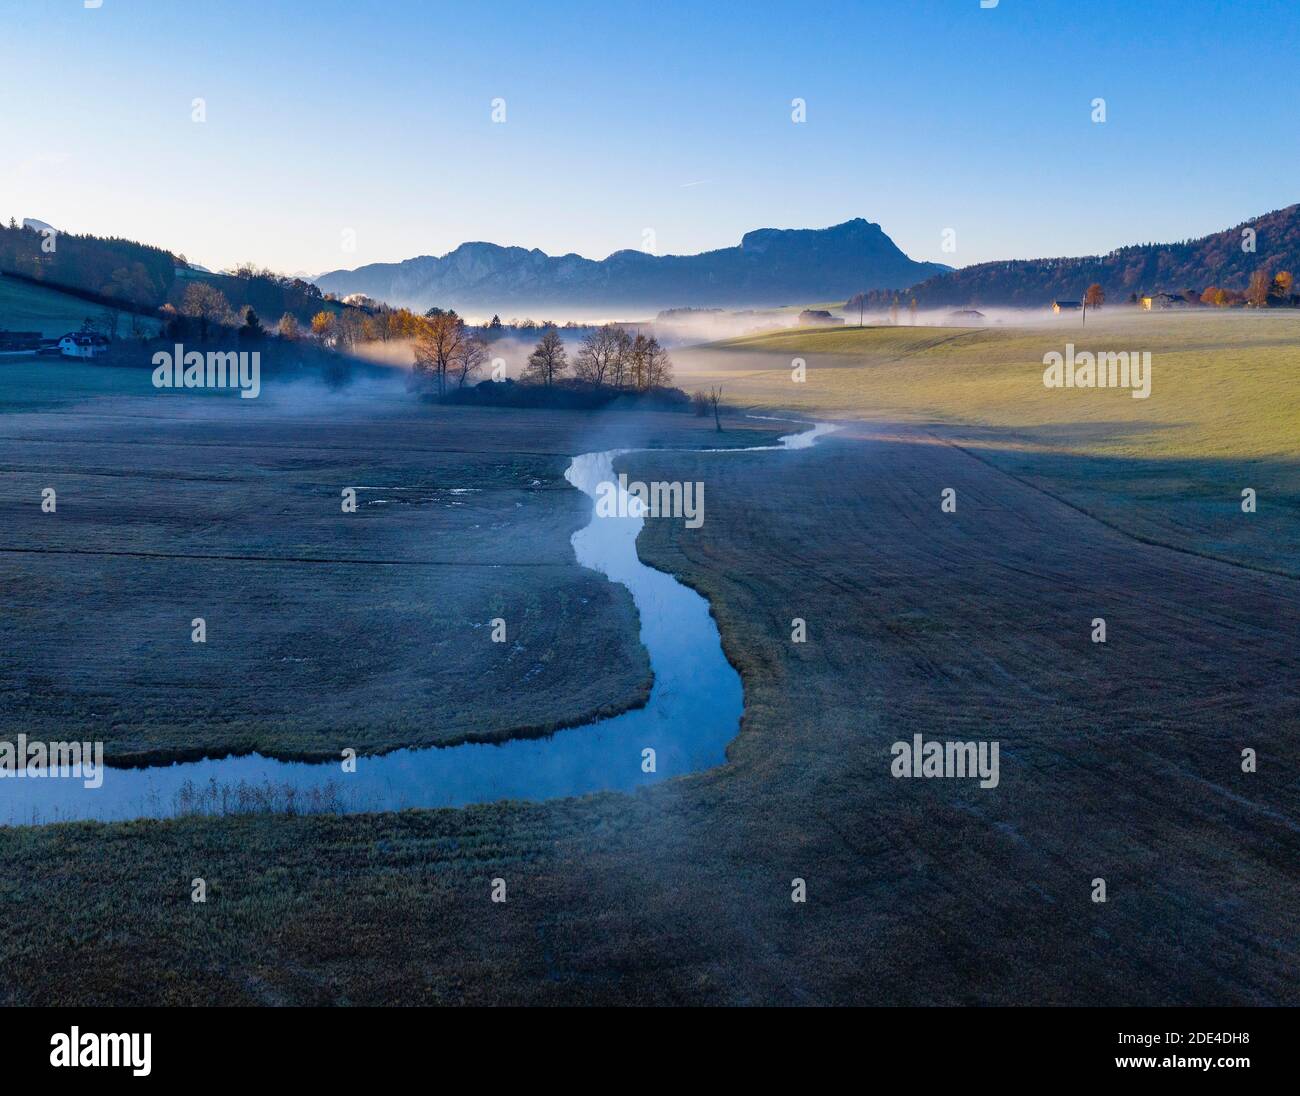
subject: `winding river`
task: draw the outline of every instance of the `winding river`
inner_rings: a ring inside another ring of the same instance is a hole
[[[355,760],[355,772],[344,772],[340,763],[285,762],[255,754],[141,768],[104,770],[102,786],[88,789],[79,778],[0,778],[0,822],[16,824],[168,817],[191,811],[221,812],[253,809],[353,812],[456,806],[506,799],[541,800],[607,790],[628,791],[651,782],[722,764],[727,744],[737,735],[744,704],[741,679],[724,655],[707,600],[669,575],[644,565],[637,556],[636,542],[644,517],[598,517],[594,503],[599,485],[615,481],[613,461],[636,450],[618,449],[574,456],[565,479],[594,500],[591,521],[571,537],[578,562],[627,587],[639,612],[641,635],[655,678],[646,706],[537,739],[401,750]],[[804,448],[836,426],[822,423],[779,439],[779,445],[699,451],[727,453]],[[644,772],[643,750],[654,750],[654,772]],[[625,499],[618,512],[636,512],[637,501]]]

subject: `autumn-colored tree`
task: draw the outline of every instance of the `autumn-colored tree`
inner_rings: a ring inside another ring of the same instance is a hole
[[[335,333],[335,324],[333,312],[323,310],[316,313],[311,320],[311,332],[318,340],[327,345],[332,343]]]
[[[288,341],[296,341],[300,335],[300,328],[296,317],[291,313],[285,312],[280,319],[277,328],[279,336]]]
[[[1274,276],[1270,292],[1271,296],[1283,302],[1288,302],[1292,291],[1293,277],[1288,271],[1281,271]]]
[[[342,310],[335,319],[334,330],[336,345],[343,348],[349,348],[371,340],[374,336],[373,327],[367,315],[360,309],[353,307],[347,307]]]
[[[1208,286],[1200,296],[1200,303],[1211,306],[1222,307],[1222,290],[1215,286]]]
[[[446,393],[448,375],[453,369],[458,358],[463,355],[465,342],[468,337],[468,331],[462,319],[453,311],[431,309],[420,322],[420,329],[415,342],[415,373],[433,378],[440,396]]]
[[[1266,268],[1260,267],[1251,276],[1246,295],[1247,303],[1253,307],[1267,307],[1269,292],[1272,282]]]
[[[524,370],[524,378],[529,381],[538,382],[550,387],[568,368],[567,353],[562,339],[554,325],[544,329],[541,338],[530,355]]]
[[[1086,289],[1084,301],[1086,307],[1092,309],[1099,309],[1103,305],[1105,298],[1104,290],[1099,283],[1094,283]]]
[[[382,314],[376,321],[384,330],[380,337],[386,340],[415,340],[423,330],[423,319],[405,308],[399,308]]]

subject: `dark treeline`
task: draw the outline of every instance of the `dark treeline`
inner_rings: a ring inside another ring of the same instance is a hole
[[[53,287],[120,301],[124,307],[134,310],[152,310],[163,304],[175,278],[175,258],[165,250],[122,239],[75,235],[20,227],[12,217],[7,226],[0,224],[0,272],[17,275]]]
[[[853,297],[846,305],[846,312],[891,310],[898,299],[905,310],[915,300],[919,308],[1002,306],[1045,308],[1055,299],[1079,299],[1087,287],[1098,284],[1110,302],[1120,302],[1161,291],[1182,296],[1189,304],[1275,306],[1293,306],[1290,274],[1300,269],[1300,205],[1294,205],[1211,236],[1169,244],[1144,244],[1123,247],[1103,256],[1001,261],[982,263],[934,276],[904,291],[875,290]]]
[[[249,306],[262,315],[276,317],[288,313],[307,323],[325,300],[315,284],[246,265],[230,273],[214,274],[190,268],[184,259],[162,249],[119,238],[108,238],[21,227],[11,218],[7,226],[0,223],[0,274],[13,275],[109,307],[132,313],[153,314],[168,306],[180,312],[187,293],[193,285],[208,285],[222,294],[233,314],[241,317]]]

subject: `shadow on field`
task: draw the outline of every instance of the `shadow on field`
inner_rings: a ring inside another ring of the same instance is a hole
[[[1098,444],[1117,445],[1179,428],[1176,424],[1107,421],[1038,425],[1009,431],[977,426],[954,427],[932,422],[927,429],[937,437],[1112,526],[1151,543],[1280,574],[1300,576],[1300,460],[1159,457],[1147,459],[1065,451],[1060,446]],[[1253,491],[1253,511],[1243,510],[1246,489]]]

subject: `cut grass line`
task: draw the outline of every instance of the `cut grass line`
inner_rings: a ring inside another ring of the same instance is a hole
[[[1146,545],[1171,550],[1179,553],[1249,571],[1281,577],[1293,581],[1300,581],[1300,575],[1280,569],[1259,565],[1253,565],[1207,551],[1201,551],[1164,541],[1129,530],[1084,507],[1041,486],[1004,469],[966,447],[951,440],[926,431],[927,435],[942,444],[952,447],[1002,475],[1055,501],[1123,536]]]

